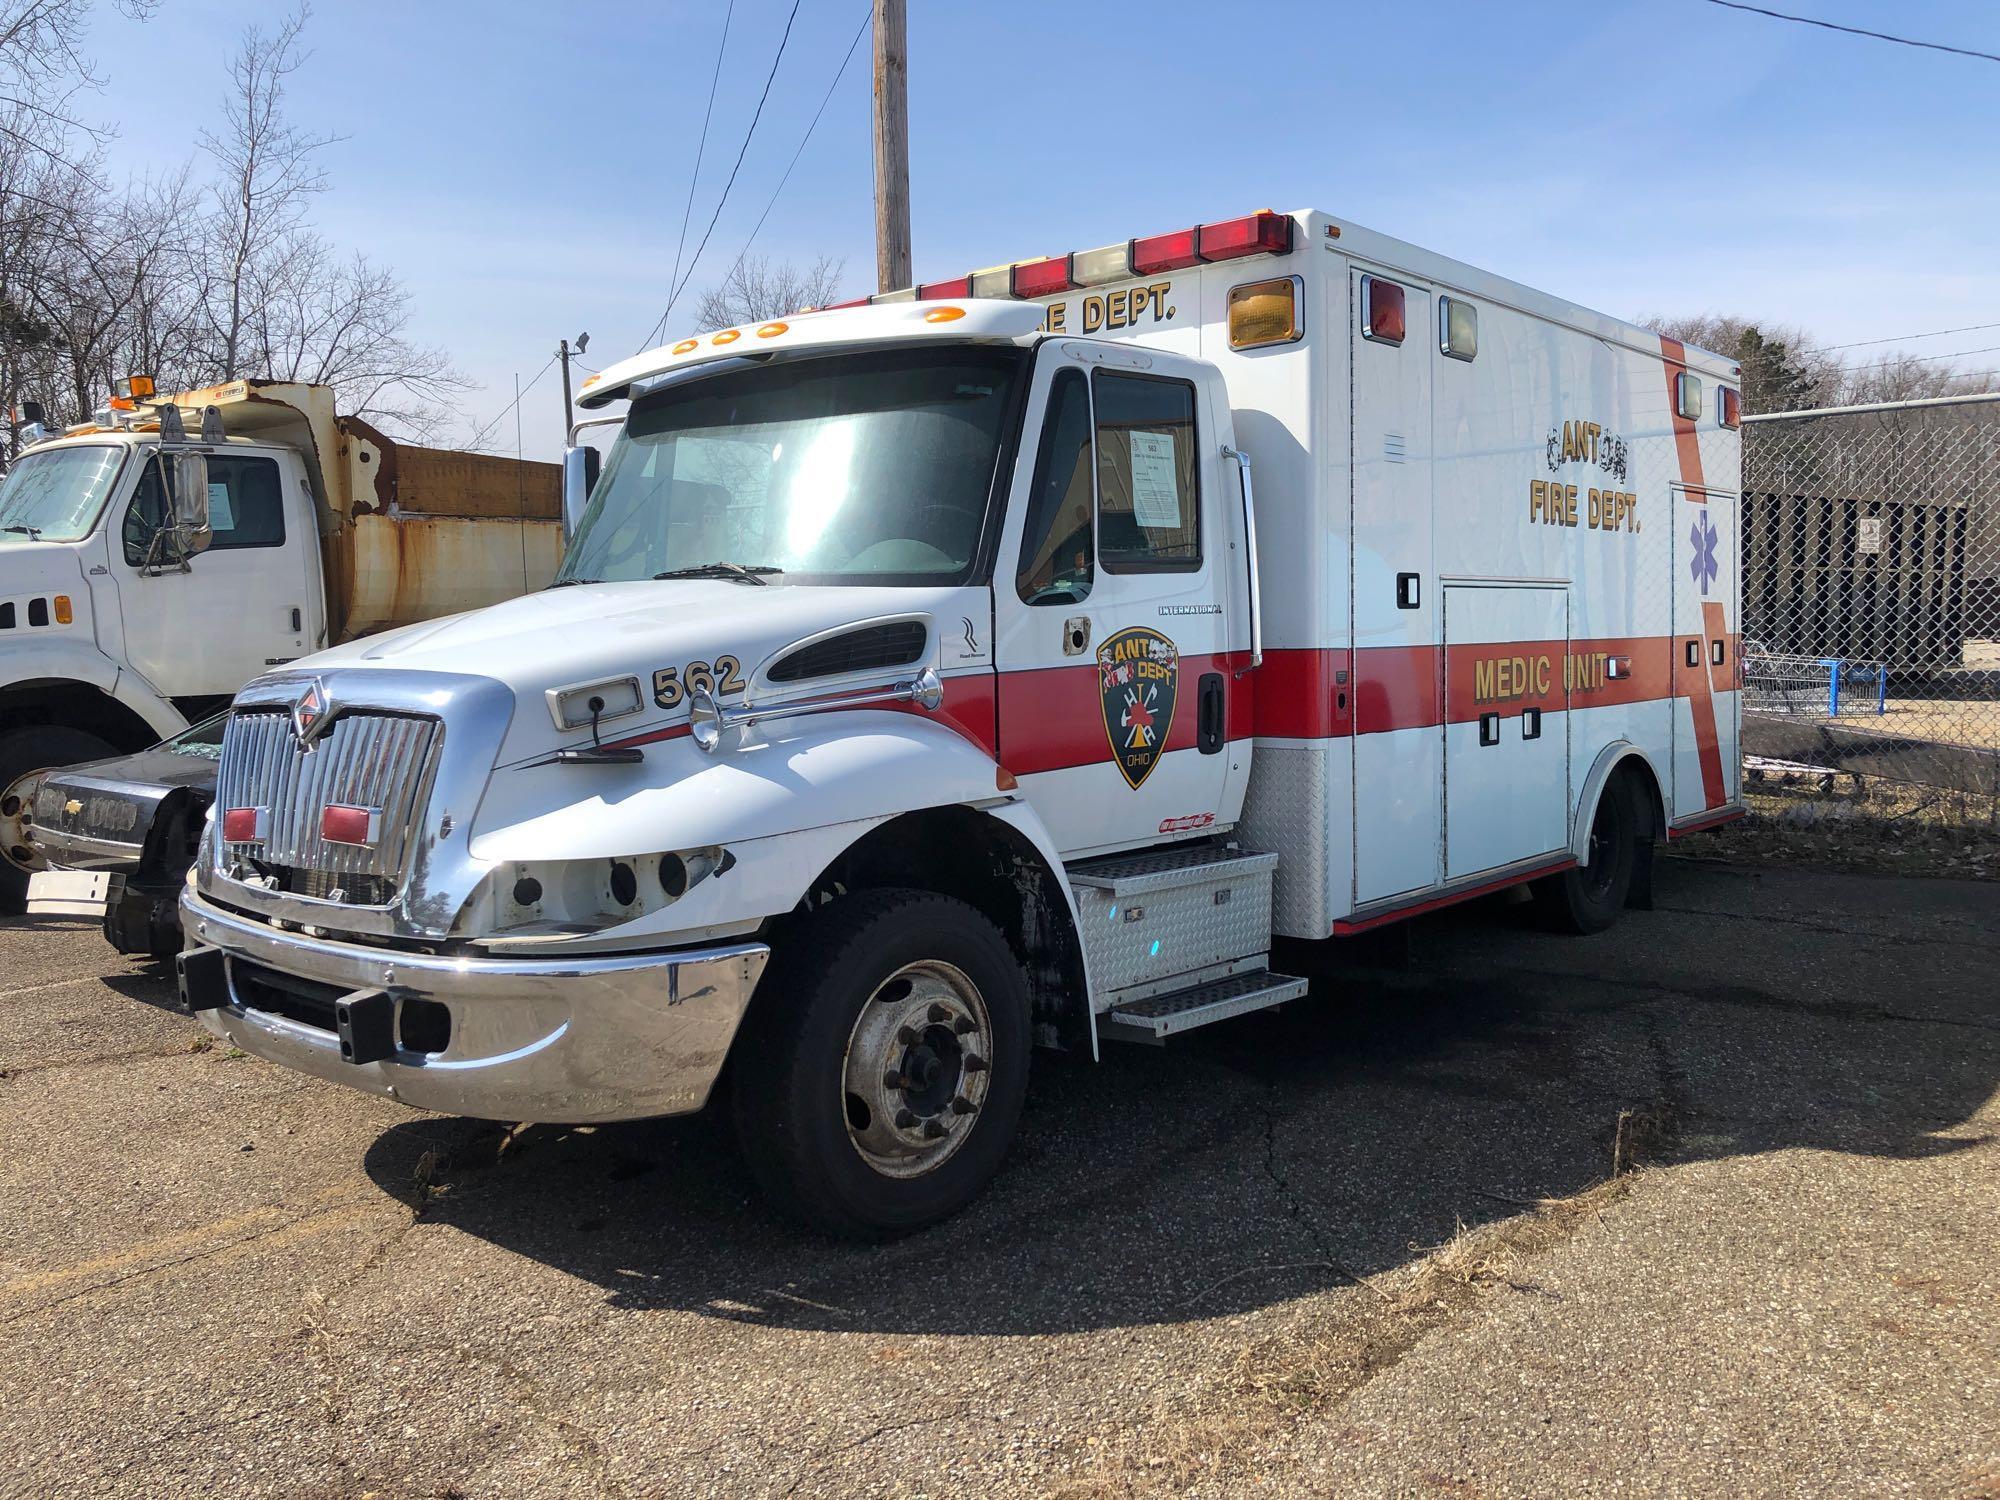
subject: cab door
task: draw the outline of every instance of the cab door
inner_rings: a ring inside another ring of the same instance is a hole
[[[1231,591],[1231,559],[1241,559],[1227,502],[1237,494],[1221,463],[1223,421],[1199,366],[1160,353],[1073,343],[1043,345],[1031,395],[1030,418],[994,573],[999,761],[1016,779],[1066,856],[1198,835],[1233,821],[1243,793],[1228,752],[1230,705],[1241,690],[1228,655],[1232,628],[1248,634]]]
[[[291,454],[222,448],[208,454],[211,544],[182,571],[177,567],[154,573],[145,568],[149,541],[165,512],[157,463],[146,463],[112,544],[128,660],[157,688],[172,699],[232,694],[254,675],[318,649],[322,603],[312,501]]]

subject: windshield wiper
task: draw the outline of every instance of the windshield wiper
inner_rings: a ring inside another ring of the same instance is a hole
[[[39,539],[41,532],[41,528],[22,524],[11,524],[0,528],[0,531],[23,534],[28,536],[32,539]]]
[[[733,562],[717,561],[664,571],[653,575],[655,580],[690,578],[725,578],[761,586],[766,584],[768,575],[780,574],[783,569],[768,565],[746,565]]]
[[[548,587],[551,589],[568,586],[573,586],[601,582],[601,580],[572,577],[554,580]]]

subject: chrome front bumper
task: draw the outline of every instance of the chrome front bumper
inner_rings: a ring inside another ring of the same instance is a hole
[[[438,957],[329,941],[278,930],[215,906],[190,889],[180,899],[183,924],[191,949],[219,949],[226,993],[199,1015],[209,1030],[260,1058],[426,1109],[511,1122],[590,1123],[692,1112],[705,1103],[770,954],[767,945],[741,944],[654,955],[513,960]],[[244,1004],[239,966],[256,966],[347,992],[386,991],[396,998],[441,1002],[451,1015],[450,1041],[438,1054],[396,1050],[382,1061],[345,1061],[336,1032]]]

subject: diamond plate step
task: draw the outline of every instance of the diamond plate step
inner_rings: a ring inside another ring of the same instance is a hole
[[[1304,996],[1309,983],[1306,979],[1259,970],[1216,979],[1175,992],[1117,1006],[1099,1019],[1101,1037],[1157,1043],[1174,1034]]]

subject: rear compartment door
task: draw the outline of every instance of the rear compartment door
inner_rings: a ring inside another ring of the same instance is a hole
[[[1568,841],[1569,775],[1566,661],[1568,632],[1568,590],[1562,587],[1456,584],[1443,590],[1447,716],[1444,756],[1446,880],[1453,881],[1563,849]]]
[[[1732,492],[1681,483],[1672,486],[1675,538],[1672,587],[1674,630],[1674,720],[1672,817],[1677,823],[1739,800],[1741,767],[1738,681],[1740,642],[1732,624],[1738,585],[1738,496]]]

